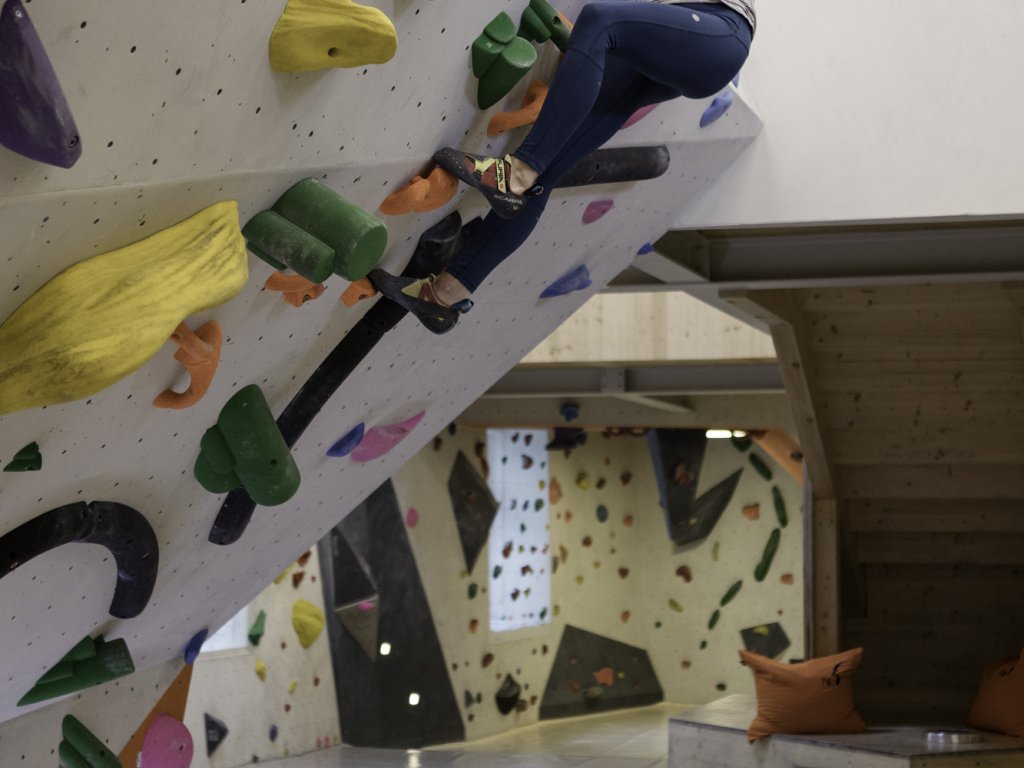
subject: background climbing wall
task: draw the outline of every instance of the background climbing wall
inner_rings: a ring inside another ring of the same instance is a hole
[[[803,624],[801,487],[761,453],[774,476],[769,483],[728,440],[710,440],[697,487],[698,495],[739,469],[744,469],[736,492],[711,535],[702,542],[677,549],[668,538],[646,438],[591,435],[587,444],[566,456],[561,452],[549,452],[550,487],[543,495],[550,503],[550,554],[557,562],[552,574],[552,610],[549,624],[505,633],[488,631],[488,592],[496,587],[495,568],[508,562],[483,553],[471,573],[466,572],[445,479],[459,451],[474,457],[477,445],[486,440],[484,431],[461,427],[454,436],[444,433],[396,473],[393,479],[401,510],[417,509],[416,525],[407,529],[470,739],[536,720],[563,629],[569,625],[647,650],[667,701],[698,704],[722,696],[720,684],[730,692],[753,691],[751,674],[739,664],[737,650],[745,647],[739,630],[779,622],[792,644],[777,656],[783,660],[803,657]],[[765,581],[757,583],[753,572],[777,521],[770,489],[778,485],[790,518]],[[493,699],[507,673],[522,685],[527,710],[502,716]],[[737,580],[743,580],[741,591],[723,608],[719,603]],[[590,670],[580,670],[582,688],[594,685]],[[722,612],[715,628],[708,631],[708,621],[715,610]],[[508,461],[521,460],[517,451]]]
[[[697,195],[758,133],[761,124],[739,89],[732,111],[703,132],[697,126],[710,101],[667,104],[614,139],[617,145],[667,143],[674,157],[670,173],[652,182],[557,192],[549,215],[517,256],[497,271],[477,294],[478,306],[449,337],[434,338],[408,319],[376,346],[329,402],[292,452],[304,477],[300,492],[283,507],[258,509],[242,540],[226,549],[206,542],[222,498],[204,492],[191,477],[200,438],[231,393],[257,382],[278,414],[324,357],[367,310],[343,310],[336,301],[345,281],[332,277],[324,298],[295,310],[261,287],[272,268],[250,256],[250,278],[238,297],[189,321],[193,325],[216,318],[226,331],[221,367],[205,400],[186,412],[157,411],[149,401],[182,377],[170,344],[137,372],[87,400],[5,415],[0,422],[0,459],[7,460],[29,441],[40,443],[43,472],[5,476],[0,484],[0,527],[5,532],[61,504],[102,499],[133,506],[153,525],[161,548],[156,590],[142,615],[118,621],[107,614],[113,569],[105,550],[77,544],[43,554],[0,580],[0,603],[7,613],[0,721],[25,713],[14,704],[36,679],[86,634],[125,639],[139,671],[179,657],[190,636],[227,620],[629,261],[639,246],[666,231],[677,207]],[[74,263],[154,233],[219,200],[238,199],[242,222],[269,205],[293,182],[314,175],[369,212],[424,164],[438,146],[456,143],[482,150],[488,117],[476,110],[466,47],[498,10],[518,14],[523,3],[510,0],[465,0],[457,4],[403,0],[374,2],[394,20],[399,34],[399,54],[386,65],[300,75],[271,72],[264,44],[284,4],[278,0],[212,4],[192,0],[173,4],[86,0],[73,7],[38,0],[27,5],[60,80],[82,135],[83,157],[67,172],[0,151],[4,280],[0,295],[0,315],[5,317],[53,276]],[[428,414],[407,441],[386,457],[364,465],[325,457],[326,448],[360,421],[372,426],[399,421],[423,410]],[[130,679],[53,709],[51,748],[61,711],[89,707],[93,729],[113,744],[123,743],[133,726],[124,713],[137,713]],[[466,220],[483,209],[471,195],[431,214],[387,219],[391,241],[382,265],[397,270],[406,262],[421,231],[457,205]],[[541,303],[536,296],[558,276],[585,262],[595,280],[591,290]],[[613,198],[616,208],[591,226],[579,223],[589,202]],[[532,75],[550,74],[558,57],[547,49]],[[518,107],[525,81],[506,102]],[[562,7],[572,17],[582,2],[571,0]],[[21,725],[0,731],[9,744]]]

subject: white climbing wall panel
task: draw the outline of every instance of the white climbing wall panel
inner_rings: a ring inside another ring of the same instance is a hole
[[[14,704],[45,670],[87,633],[125,639],[140,670],[176,658],[197,629],[221,625],[613,276],[629,263],[638,247],[664,233],[680,205],[697,197],[758,133],[761,122],[739,93],[731,112],[702,132],[697,124],[709,101],[666,104],[613,140],[616,145],[668,143],[673,155],[670,172],[656,181],[559,191],[532,239],[479,290],[476,309],[447,337],[433,337],[409,317],[384,338],[335,394],[292,451],[304,478],[297,496],[280,508],[259,508],[242,539],[231,547],[216,547],[206,539],[223,497],[206,493],[191,476],[200,438],[231,394],[246,384],[259,383],[276,415],[365,310],[337,302],[346,282],[333,277],[323,298],[296,310],[261,288],[272,268],[250,256],[250,280],[238,298],[189,322],[218,319],[226,335],[220,370],[203,402],[184,412],[159,411],[149,404],[155,395],[181,378],[170,344],[138,372],[88,400],[8,415],[0,418],[0,459],[7,460],[27,442],[38,441],[44,458],[43,472],[0,476],[0,535],[58,505],[105,499],[136,507],[149,520],[159,537],[161,566],[151,603],[135,620],[113,620],[107,612],[114,575],[107,551],[92,545],[70,545],[29,562],[0,580],[0,609],[4,646],[0,671],[0,722],[24,713]],[[73,170],[53,169],[0,150],[0,317],[5,317],[50,278],[77,261],[148,236],[218,200],[237,199],[243,223],[303,177],[315,176],[368,212],[425,165],[436,148],[450,143],[484,150],[487,115],[477,111],[467,48],[486,23],[502,9],[517,17],[524,3],[510,0],[380,0],[372,3],[392,17],[399,34],[399,53],[388,65],[297,75],[271,72],[266,44],[284,0],[133,2],[127,0],[35,1],[26,6],[54,64],[82,136],[83,157]],[[371,426],[399,421],[425,409],[427,417],[391,455],[364,465],[324,456],[326,448],[361,420]],[[137,723],[128,681],[83,698],[72,711],[89,706],[97,730],[118,750]],[[397,271],[404,266],[421,231],[457,206],[467,220],[484,209],[471,192],[430,214],[385,219],[391,239],[382,265]],[[555,278],[585,262],[596,284],[588,291],[542,302],[536,297]],[[590,227],[579,223],[588,202],[614,198],[615,209]],[[527,79],[550,75],[558,59],[550,49]],[[572,18],[583,2],[571,0],[562,9]],[[526,80],[505,103],[517,108]],[[12,749],[0,730],[0,756]]]

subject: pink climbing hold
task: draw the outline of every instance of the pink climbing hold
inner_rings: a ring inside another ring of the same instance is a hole
[[[376,608],[376,604],[372,601],[364,601],[357,604],[357,610],[362,613],[368,613],[374,611]]]
[[[639,109],[624,123],[620,130],[625,130],[638,122],[651,113],[657,106],[657,104],[652,104]]]
[[[193,755],[193,741],[190,733],[182,722],[168,715],[160,714],[154,719],[145,736],[137,763],[144,768],[189,768]]]
[[[595,222],[601,218],[614,208],[614,201],[609,199],[592,202],[588,205],[583,215],[582,220],[583,224],[590,224]]]
[[[419,514],[417,508],[410,508],[406,514],[406,523],[409,528],[412,528],[416,526],[419,520]]]
[[[389,452],[397,445],[418,425],[425,415],[424,410],[409,419],[396,424],[372,428],[366,432],[361,442],[351,455],[352,461],[365,462],[374,460],[383,456]]]

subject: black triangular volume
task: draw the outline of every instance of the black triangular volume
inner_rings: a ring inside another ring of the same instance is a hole
[[[471,573],[481,551],[486,543],[498,505],[486,483],[463,452],[459,451],[448,480],[448,486],[459,535],[463,550],[467,571]]]

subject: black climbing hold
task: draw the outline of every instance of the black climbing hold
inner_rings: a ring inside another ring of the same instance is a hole
[[[522,689],[519,683],[509,674],[507,674],[501,686],[495,695],[496,704],[499,710],[502,715],[507,715],[516,709]]]
[[[479,555],[487,540],[498,506],[487,484],[463,452],[459,451],[448,479],[448,489],[454,513],[467,571],[471,573]]]
[[[204,718],[207,752],[208,756],[212,755],[220,745],[229,732],[227,727],[224,722],[213,716],[204,712]]]
[[[782,626],[778,622],[740,630],[741,636],[746,650],[772,659],[776,658],[789,648],[791,643]]]
[[[670,164],[670,153],[667,146],[650,146],[623,147],[600,149],[583,158],[567,171],[555,186],[559,188],[575,187],[596,184],[649,180],[660,176],[667,172]]]

